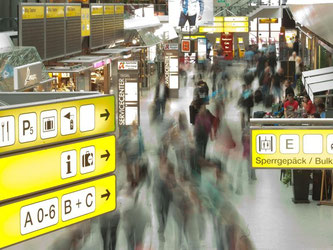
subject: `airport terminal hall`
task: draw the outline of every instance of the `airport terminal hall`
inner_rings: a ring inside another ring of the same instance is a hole
[[[333,0],[0,0],[0,249],[9,250],[333,250]]]

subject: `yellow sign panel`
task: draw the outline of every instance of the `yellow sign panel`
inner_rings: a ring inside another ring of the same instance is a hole
[[[201,36],[184,36],[183,39],[192,39],[203,38],[207,38],[203,35]]]
[[[91,15],[103,15],[103,6],[91,6]]]
[[[8,246],[34,237],[66,227],[75,223],[89,219],[111,211],[115,210],[116,206],[116,176],[110,176],[104,178],[71,187],[21,201],[0,207],[0,236],[1,234],[0,248]]]
[[[64,6],[47,6],[46,9],[46,14],[47,18],[60,18],[64,17]]]
[[[248,17],[246,16],[230,16],[228,17],[224,17],[224,21],[227,22],[248,22]]]
[[[222,17],[214,17],[214,22],[223,22],[224,18],[225,17],[220,16]]]
[[[40,19],[44,18],[44,6],[22,6],[22,18],[25,19]]]
[[[252,153],[252,166],[255,168],[307,168],[314,169],[333,168],[333,134],[332,130],[306,129],[273,129],[269,130],[257,129],[253,129],[251,138],[252,140],[252,145],[251,149]]]
[[[15,108],[5,107],[0,107],[0,153],[2,153],[52,144],[104,133],[115,131],[115,100],[114,96],[108,95],[93,95],[93,96],[59,99],[45,103],[34,103],[17,106]]]
[[[81,16],[81,6],[66,6],[66,16],[69,17],[77,17]]]
[[[115,8],[115,13],[118,14],[124,14],[124,6],[120,5],[122,6],[116,5]]]
[[[224,27],[224,32],[234,33],[235,32],[249,32],[249,28],[247,27]]]
[[[223,27],[207,26],[200,26],[199,28],[199,32],[202,33],[219,33],[223,32]]]
[[[232,27],[246,27],[250,26],[248,24],[248,22],[224,22],[224,27],[229,27],[227,28]]]
[[[81,37],[90,36],[90,9],[88,8],[82,8],[81,11]]]
[[[278,18],[260,18],[259,21],[259,23],[278,23]]]
[[[0,188],[0,202],[12,198],[41,191],[84,179],[115,171],[115,136],[109,136],[96,139],[84,141],[46,149],[0,158]]]
[[[107,15],[113,15],[114,13],[114,6],[112,5],[108,5],[104,6],[104,14]]]

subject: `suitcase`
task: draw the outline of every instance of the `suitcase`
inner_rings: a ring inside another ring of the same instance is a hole
[[[266,95],[264,100],[264,104],[266,108],[272,107],[273,101],[274,98],[272,94],[267,94],[269,95]]]

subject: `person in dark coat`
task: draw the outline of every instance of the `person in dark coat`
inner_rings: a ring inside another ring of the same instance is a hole
[[[155,92],[155,97],[154,99],[156,111],[157,115],[161,115],[163,117],[165,110],[165,106],[166,102],[169,97],[169,88],[165,83],[165,78],[163,74],[160,78],[160,80],[156,87]]]

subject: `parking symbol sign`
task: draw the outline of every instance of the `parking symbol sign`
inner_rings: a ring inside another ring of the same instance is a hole
[[[37,117],[36,113],[26,113],[28,114],[23,114],[19,116],[19,141],[22,143],[31,142],[36,140],[37,138]]]
[[[272,134],[261,134],[256,136],[256,149],[257,153],[262,154],[274,154],[276,151],[276,136]]]

